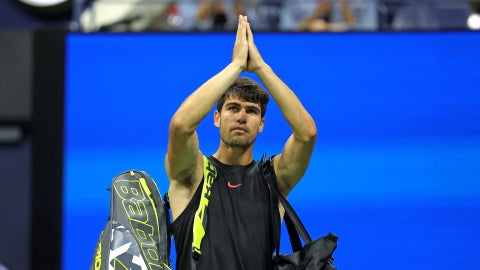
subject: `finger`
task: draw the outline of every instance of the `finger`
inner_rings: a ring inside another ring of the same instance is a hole
[[[253,34],[249,23],[247,23],[247,35],[248,39],[247,37],[249,43],[252,42],[253,44]]]
[[[238,24],[236,36],[237,41],[240,41],[242,36],[242,35],[241,31],[243,22],[242,23],[243,19],[242,21],[242,15],[239,15],[238,22]]]
[[[240,34],[240,40],[247,41],[247,29],[246,16],[239,15],[241,16]]]
[[[246,25],[245,20],[246,16],[239,15],[238,22],[238,26],[236,38],[237,38],[237,41],[246,40]]]

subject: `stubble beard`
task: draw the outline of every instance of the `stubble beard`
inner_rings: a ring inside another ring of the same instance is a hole
[[[230,147],[235,148],[247,149],[252,146],[255,140],[255,138],[252,139],[248,138],[224,138],[224,136],[221,136],[221,139],[224,144]]]

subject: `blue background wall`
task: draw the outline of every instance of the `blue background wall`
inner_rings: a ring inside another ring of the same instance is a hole
[[[290,199],[313,237],[318,237],[331,231],[340,236],[335,263],[339,269],[476,269],[480,263],[480,100],[479,52],[480,35],[473,33],[376,33],[312,34],[262,33],[256,35],[256,42],[264,58],[297,94],[316,120],[319,135],[310,166],[304,178],[291,195]],[[168,184],[163,164],[166,148],[169,119],[186,96],[230,62],[234,33],[200,34],[131,34],[90,35],[72,34],[67,38],[66,95],[64,237],[63,269],[86,269],[91,261],[95,244],[108,216],[110,180],[119,172],[133,168],[146,170],[155,178],[162,192],[167,192]],[[254,154],[258,159],[264,151],[270,154],[279,153],[290,132],[273,101],[267,113],[266,130],[259,136]],[[215,151],[218,143],[218,132],[210,115],[199,128],[201,149],[207,154]],[[283,251],[289,251],[284,237]]]

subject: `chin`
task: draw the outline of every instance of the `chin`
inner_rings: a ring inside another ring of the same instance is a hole
[[[253,143],[254,142],[246,139],[233,138],[235,139],[225,140],[222,139],[222,140],[225,144],[231,147],[240,148],[249,148]]]

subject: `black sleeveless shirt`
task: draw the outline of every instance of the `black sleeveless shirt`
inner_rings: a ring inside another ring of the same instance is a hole
[[[233,166],[222,164],[212,156],[207,158],[215,165],[217,172],[217,178],[213,185],[208,210],[208,218],[206,232],[201,244],[202,253],[196,264],[198,270],[263,270],[272,269],[272,255],[274,250],[273,239],[273,232],[271,223],[269,193],[268,189],[261,177],[257,160],[246,166],[237,165]],[[176,270],[190,270],[192,257],[193,222],[195,213],[199,204],[203,183],[203,179],[194,196],[186,208],[172,224],[177,256],[176,263]]]

